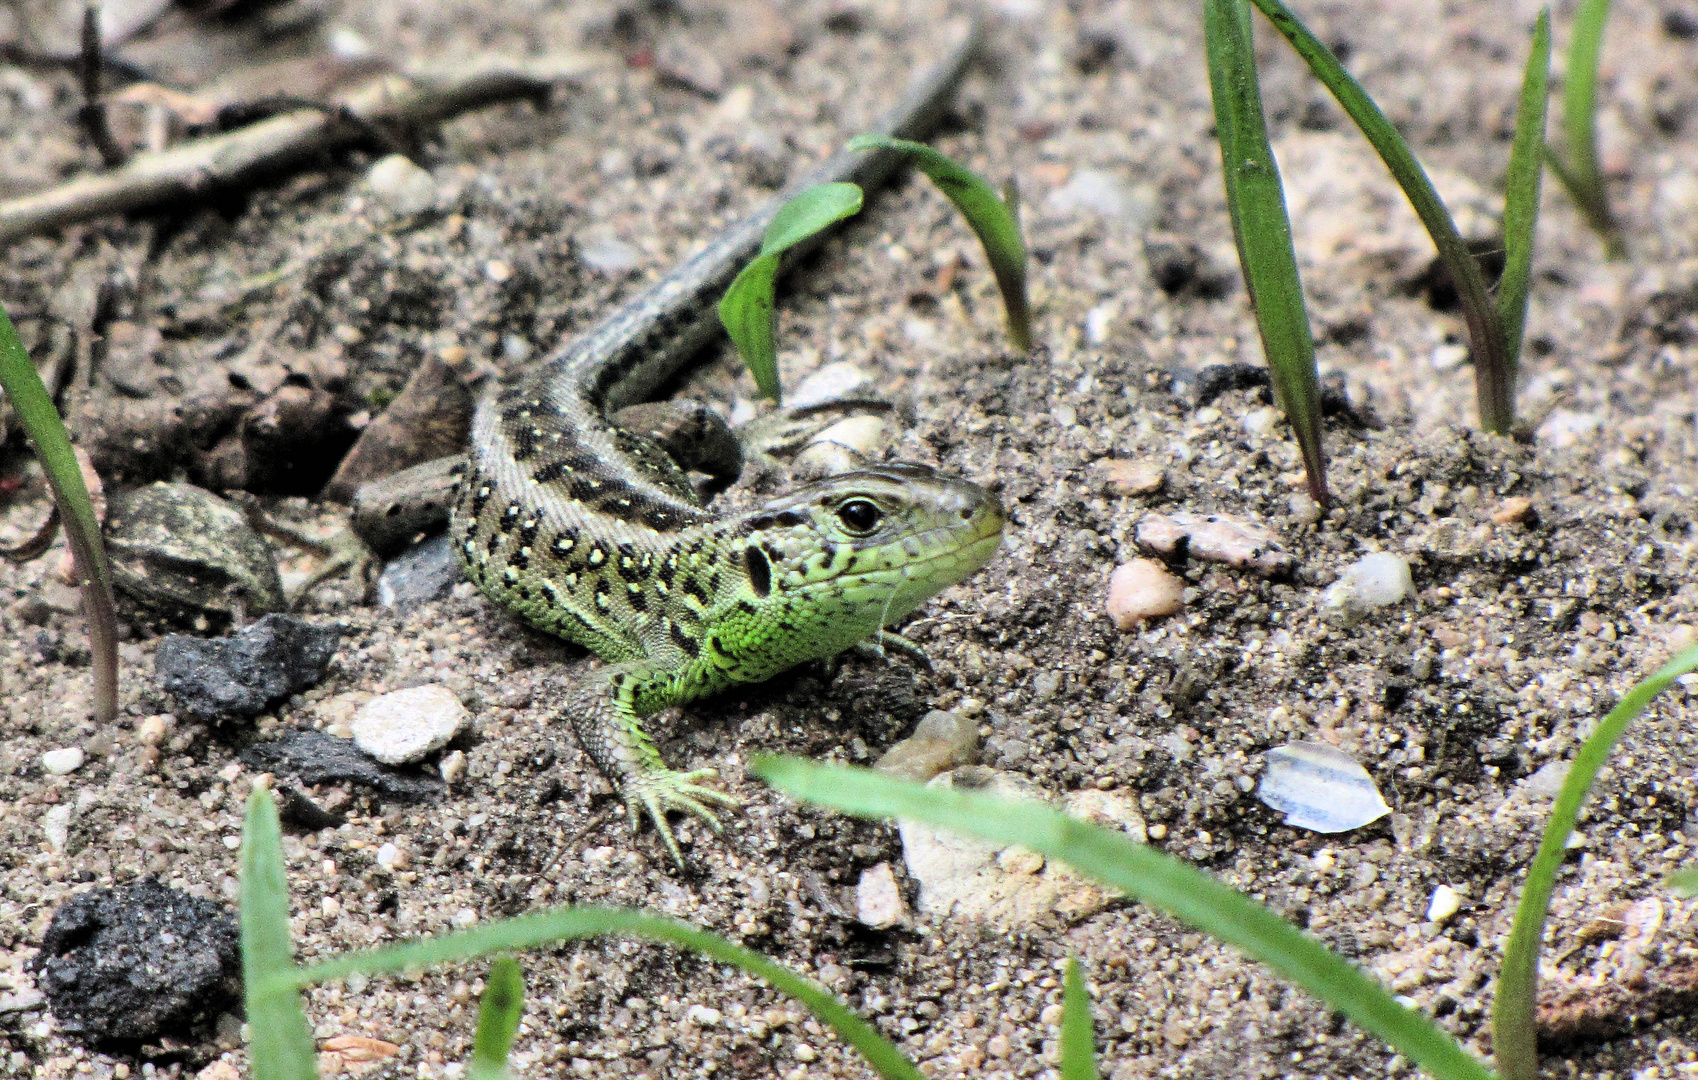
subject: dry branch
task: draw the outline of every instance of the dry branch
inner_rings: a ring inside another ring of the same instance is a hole
[[[373,129],[409,129],[432,124],[465,111],[517,99],[544,102],[553,82],[572,80],[605,63],[597,57],[574,57],[563,63],[527,64],[466,71],[437,82],[416,85],[396,76],[384,77],[354,92],[336,106],[293,110],[234,131],[197,140],[163,151],[138,155],[120,169],[79,178],[52,189],[0,203],[0,242],[100,217],[198,201],[211,192],[252,186],[317,156],[368,142]]]

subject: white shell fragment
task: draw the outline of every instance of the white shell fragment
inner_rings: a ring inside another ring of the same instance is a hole
[[[1353,757],[1329,745],[1297,741],[1266,751],[1267,768],[1256,792],[1263,803],[1284,815],[1288,825],[1322,833],[1339,833],[1364,826],[1391,812],[1370,775]]]

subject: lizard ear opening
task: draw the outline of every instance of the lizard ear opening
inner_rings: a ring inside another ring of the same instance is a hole
[[[764,553],[755,545],[748,545],[745,549],[745,557],[750,584],[757,596],[763,599],[769,595],[771,587],[771,571],[770,564]]]

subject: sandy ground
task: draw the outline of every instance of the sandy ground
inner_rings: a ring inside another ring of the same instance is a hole
[[[718,768],[749,808],[724,842],[683,826],[696,876],[671,874],[651,832],[635,837],[551,705],[590,661],[520,627],[467,589],[402,616],[360,603],[345,583],[315,591],[306,615],[346,630],[325,682],[249,725],[174,724],[157,747],[138,739],[143,719],[172,711],[151,677],[160,619],[126,616],[122,719],[110,730],[89,724],[87,648],[48,557],[0,581],[0,1001],[34,990],[26,969],[55,906],[75,891],[149,874],[208,898],[232,898],[241,807],[252,782],[235,752],[256,731],[343,724],[365,696],[430,681],[450,686],[475,714],[466,775],[439,801],[409,806],[325,788],[315,794],[350,814],[346,827],[286,837],[298,948],[309,959],[564,902],[615,903],[672,914],[737,939],[829,984],[938,1077],[1032,1077],[1051,1071],[1061,964],[1080,955],[1095,995],[1105,1076],[1412,1076],[1409,1065],[1253,964],[1135,903],[1044,915],[1017,927],[941,913],[875,932],[847,917],[863,869],[903,858],[895,830],[796,807],[743,772],[760,751],[868,763],[935,707],[978,719],[985,761],[1053,795],[1100,788],[1136,809],[1152,842],[1254,895],[1370,970],[1482,1054],[1499,947],[1548,801],[1547,779],[1621,692],[1694,635],[1695,350],[1698,301],[1698,10],[1677,3],[1617,5],[1603,82],[1604,153],[1631,256],[1611,264],[1561,192],[1547,183],[1519,408],[1536,436],[1522,443],[1478,432],[1461,320],[1432,296],[1429,246],[1375,158],[1289,52],[1264,36],[1260,60],[1324,367],[1379,427],[1328,422],[1336,507],[1317,521],[1286,432],[1254,389],[1199,402],[1172,371],[1261,359],[1233,264],[1195,10],[1186,4],[1004,2],[992,8],[989,51],[939,145],[994,178],[1018,177],[1032,246],[1040,355],[1008,355],[984,260],[938,193],[918,179],[883,194],[796,279],[779,316],[786,379],[847,360],[896,402],[890,456],[933,462],[998,489],[1012,512],[1005,550],[983,573],[932,601],[912,626],[935,670],[852,661],[835,674],[815,665],[693,707],[663,729],[672,762]],[[664,61],[610,66],[557,93],[550,109],[506,106],[454,121],[419,151],[444,211],[398,224],[361,182],[366,157],[332,162],[234,203],[155,223],[111,221],[15,244],[0,257],[0,290],[33,341],[43,311],[85,326],[103,281],[122,324],[83,403],[165,401],[224,375],[231,356],[258,380],[334,369],[337,400],[382,404],[426,353],[457,348],[514,372],[849,134],[936,48],[936,4],[711,2],[668,5],[334,4],[328,22],[390,57],[591,51]],[[1636,990],[1693,954],[1688,908],[1659,884],[1696,844],[1693,696],[1675,687],[1625,740],[1587,810],[1555,896],[1546,979],[1595,997],[1618,1034],[1552,1049],[1550,1076],[1670,1078],[1698,1071],[1698,1030],[1679,994],[1653,1008]],[[657,945],[594,941],[526,956],[529,1006],[516,1057],[527,1076],[864,1076],[867,1069],[794,1006],[751,980]],[[1533,4],[1306,4],[1300,9],[1413,141],[1472,238],[1491,235]],[[1120,633],[1104,615],[1105,584],[1147,512],[1228,513],[1275,529],[1297,564],[1280,579],[1193,560],[1183,613]],[[447,1076],[469,1049],[480,966],[316,989],[308,1005],[317,1036],[367,1035],[399,1044],[385,1075]],[[1369,768],[1394,813],[1338,837],[1290,829],[1252,794],[1265,749],[1295,739],[1333,743]],[[66,1039],[38,1007],[0,1013],[0,1074],[39,1077],[181,1075],[245,1064],[233,1020],[195,1041],[103,1054]],[[8,194],[95,166],[71,122],[75,82],[55,71],[0,66]],[[1323,616],[1321,594],[1348,564],[1374,550],[1408,557],[1418,595],[1348,627]],[[206,474],[204,442],[137,449],[111,479]],[[753,408],[747,377],[712,357],[687,390],[737,416]],[[1165,470],[1158,493],[1115,495],[1101,465],[1118,459]],[[22,538],[45,511],[39,485],[26,484],[0,517],[0,538]],[[1628,951],[1599,920],[1654,908],[1663,927]],[[604,274],[584,261],[614,240],[635,248],[636,273]],[[41,822],[60,803],[75,807],[67,849],[52,851]],[[40,754],[75,745],[89,754],[77,772],[48,776]],[[1439,885],[1461,893],[1460,911],[1438,923],[1425,915]],[[1153,268],[1188,243],[1190,271],[1160,284]],[[1517,496],[1532,500],[1530,518],[1493,520]],[[393,869],[373,857],[387,842],[405,854]]]

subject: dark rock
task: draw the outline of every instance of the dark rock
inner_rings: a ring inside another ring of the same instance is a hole
[[[161,688],[175,698],[179,711],[198,719],[256,716],[273,703],[317,684],[324,676],[341,634],[339,626],[317,626],[287,615],[272,614],[230,636],[213,640],[177,634],[168,635],[158,647],[155,663],[156,679]]]
[[[329,810],[321,806],[297,788],[285,785],[279,792],[280,797],[279,814],[281,819],[310,831],[337,828],[346,822],[346,816]]]
[[[350,741],[316,730],[293,730],[279,738],[250,744],[241,754],[242,761],[250,768],[283,776],[293,776],[306,785],[345,782],[361,784],[400,801],[415,801],[439,796],[445,786],[437,779],[387,768],[365,755]]]
[[[442,533],[416,545],[386,564],[378,582],[378,599],[385,608],[400,609],[447,596],[455,583],[462,580],[463,574],[455,555],[448,534]]]
[[[30,966],[62,1030],[93,1044],[154,1040],[164,1035],[185,1040],[236,1001],[240,987],[239,937],[236,916],[221,905],[162,885],[150,876],[125,887],[95,889],[75,895],[57,909]]]

